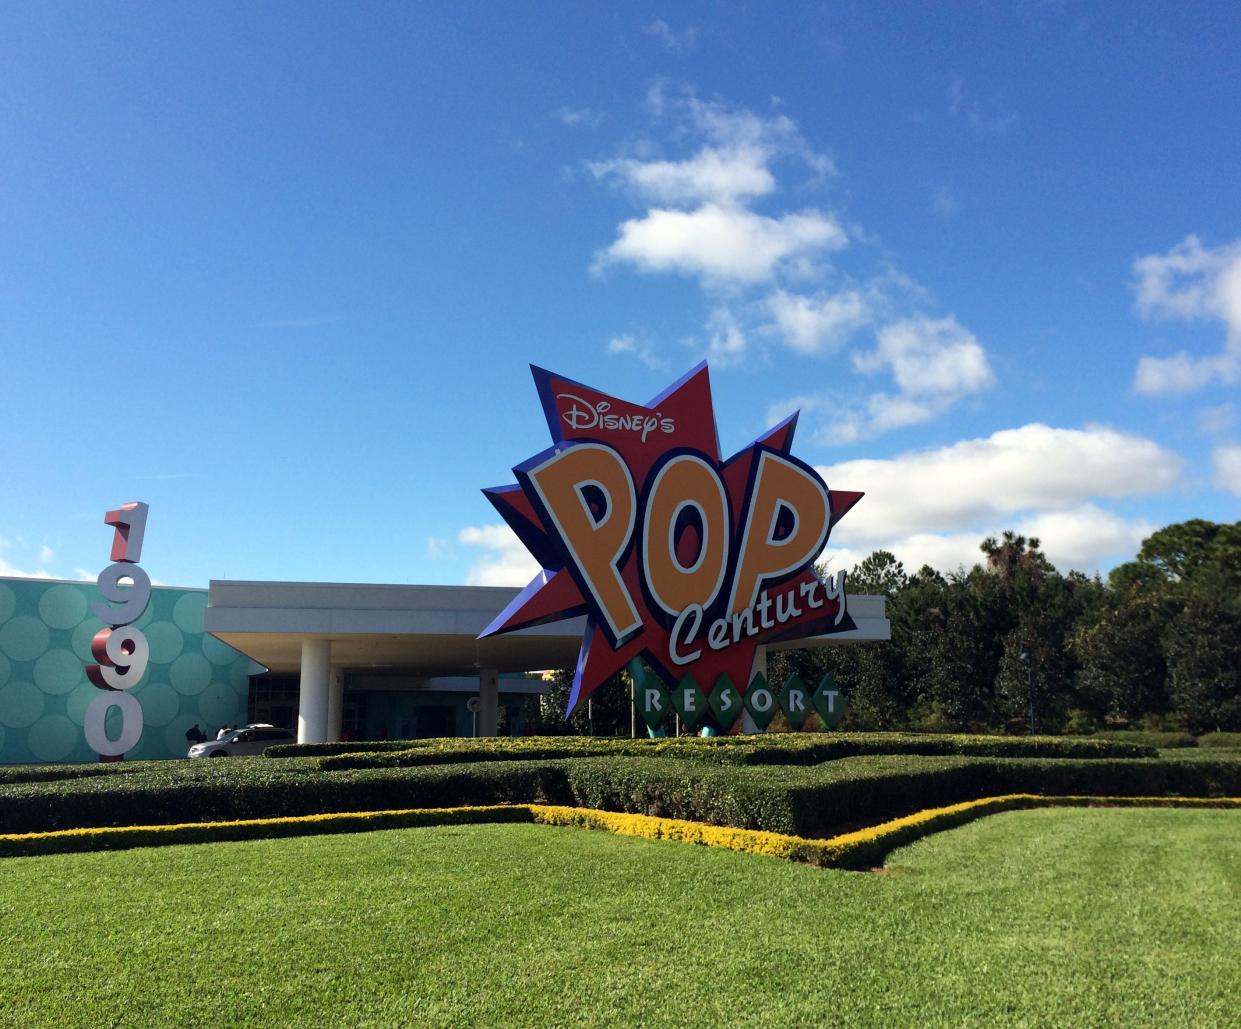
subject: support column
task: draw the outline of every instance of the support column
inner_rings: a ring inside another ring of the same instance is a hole
[[[496,737],[498,729],[498,669],[481,669],[480,674],[480,708],[478,716],[478,733],[480,737]]]
[[[329,676],[327,723],[327,741],[332,742],[339,742],[341,735],[343,716],[344,671],[340,666],[331,666]]]
[[[755,651],[753,665],[750,674],[751,681],[756,673],[762,673],[766,678],[767,672],[767,645],[759,645]],[[753,734],[761,731],[746,708],[742,710],[742,732],[746,734]],[[746,682],[747,690],[750,682]]]
[[[327,741],[331,641],[324,639],[307,638],[302,640],[300,672],[297,743],[318,743]]]

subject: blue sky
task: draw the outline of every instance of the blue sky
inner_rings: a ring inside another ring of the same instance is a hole
[[[1234,4],[1065,3],[745,5],[527,4],[8,5],[0,15],[0,353],[3,357],[0,573],[91,577],[107,560],[103,510],[133,498],[152,504],[143,565],[157,581],[197,586],[222,577],[397,582],[523,582],[531,567],[479,493],[548,442],[527,366],[532,362],[641,402],[705,356],[711,364],[722,443],[735,449],[794,406],[803,410],[795,452],[822,468],[830,486],[869,493],[832,536],[831,560],[843,566],[884,545],[911,565],[971,563],[981,536],[1010,527],[1037,534],[1061,568],[1105,569],[1130,555],[1151,528],[1190,517],[1235,521],[1241,496],[1241,76],[1241,10]]]

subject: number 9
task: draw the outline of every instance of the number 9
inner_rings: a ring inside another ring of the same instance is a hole
[[[126,690],[138,685],[145,673],[149,659],[149,644],[142,631],[133,627],[103,628],[92,638],[91,653],[100,664],[87,665],[86,672],[91,682],[101,689]]]
[[[110,565],[99,574],[97,582],[99,590],[107,600],[122,605],[118,608],[99,601],[92,602],[92,611],[101,621],[114,626],[126,625],[140,617],[149,602],[151,591],[150,577],[139,566],[118,562]],[[132,579],[132,585],[122,585],[122,579]]]

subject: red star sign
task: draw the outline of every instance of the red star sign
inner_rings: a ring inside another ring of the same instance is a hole
[[[703,362],[646,405],[636,405],[532,365],[532,370],[554,445],[514,468],[517,484],[482,491],[544,569],[479,636],[485,637],[585,613],[587,626],[567,713],[630,660],[639,656],[671,686],[689,672],[707,695],[723,673],[738,685],[749,682],[756,646],[778,640],[854,629],[848,613],[843,574],[823,582],[812,569],[835,524],[863,494],[830,490],[813,468],[790,455],[796,413],[726,460],[721,460],[707,366]]]

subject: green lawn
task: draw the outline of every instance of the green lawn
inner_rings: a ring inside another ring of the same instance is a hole
[[[1212,811],[1059,809],[1000,814],[896,852],[883,874],[824,871],[759,857],[584,831],[519,825],[442,828],[3,860],[0,864],[0,1025],[306,1025],[854,1024],[1235,1025],[1241,1009],[1241,815]]]

